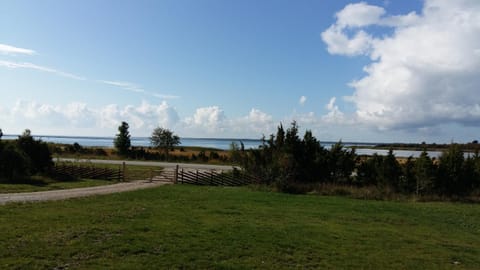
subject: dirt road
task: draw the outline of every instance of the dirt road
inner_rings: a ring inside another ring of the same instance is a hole
[[[0,205],[12,202],[35,202],[39,201],[62,200],[72,198],[82,197],[114,193],[136,190],[141,189],[149,188],[170,183],[156,181],[152,182],[142,180],[137,181],[120,183],[109,185],[92,187],[71,189],[38,192],[18,193],[0,194]]]
[[[219,170],[227,171],[231,170],[235,167],[231,165],[228,166],[226,165],[197,164],[193,163],[173,163],[167,162],[145,161],[140,161],[118,160],[111,160],[89,159],[90,160],[84,159],[80,159],[60,158],[59,161],[78,162],[89,162],[99,164],[112,164],[121,165],[124,161],[126,165],[152,166],[157,166],[165,168],[174,168],[178,165],[181,168],[195,169],[204,170],[216,170],[221,171]]]

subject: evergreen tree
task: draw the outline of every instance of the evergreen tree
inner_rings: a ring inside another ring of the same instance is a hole
[[[421,154],[416,160],[414,169],[415,173],[415,178],[416,182],[415,189],[415,193],[418,195],[431,193],[434,186],[435,178],[435,167],[432,160],[428,155],[428,153],[424,150]]]
[[[399,180],[401,173],[401,169],[399,164],[394,154],[392,149],[390,149],[387,155],[383,159],[383,165],[381,169],[381,182],[394,189],[394,190],[398,190],[399,188]]]
[[[120,155],[125,156],[129,153],[129,150],[131,146],[131,143],[129,131],[128,132],[129,127],[128,123],[124,122],[122,122],[120,126],[118,128],[119,133],[116,136],[114,140],[114,145]]]
[[[439,166],[439,175],[437,179],[436,187],[440,193],[448,195],[458,195],[465,192],[465,183],[463,175],[463,164],[465,160],[463,152],[458,144],[454,144],[452,143],[448,149],[442,153],[440,157]]]
[[[415,192],[416,184],[415,166],[415,162],[412,156],[411,156],[409,157],[408,157],[405,163],[401,166],[402,170],[402,175],[400,179],[399,187],[402,192],[407,194]]]

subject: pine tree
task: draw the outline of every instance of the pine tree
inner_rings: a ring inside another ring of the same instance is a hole
[[[114,140],[114,145],[120,155],[125,156],[127,155],[131,146],[131,143],[129,131],[128,132],[129,127],[128,123],[124,122],[122,122],[122,123],[118,128],[119,133],[116,136]]]

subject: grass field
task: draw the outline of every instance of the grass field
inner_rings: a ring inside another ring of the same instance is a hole
[[[35,204],[11,204],[0,207],[0,269],[162,269],[166,268],[263,269],[452,269],[478,269],[480,265],[480,205],[476,204],[367,201],[338,197],[291,195],[250,190],[246,188],[201,187],[182,185],[170,185],[153,189],[88,198]]]

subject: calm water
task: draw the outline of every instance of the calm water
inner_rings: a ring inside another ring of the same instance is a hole
[[[227,150],[229,149],[232,142],[239,144],[242,142],[246,149],[257,148],[262,144],[261,140],[249,139],[229,139],[207,138],[181,138],[181,146],[193,146],[206,147]],[[96,147],[113,147],[113,137],[81,137],[59,136],[33,136],[37,139],[40,139],[46,142],[51,142],[65,144],[72,144],[76,142],[83,146]],[[360,155],[372,155],[376,153],[379,155],[385,155],[389,152],[387,150],[363,148],[361,149],[356,149],[356,153]],[[400,150],[395,150],[394,153],[396,157],[410,157],[408,156],[418,157],[421,153],[421,151]],[[134,137],[130,139],[133,146],[150,146],[150,142],[148,137]],[[345,142],[344,145],[348,147],[351,146],[375,146],[375,143],[355,143]],[[434,151],[428,151],[430,157],[439,157],[442,152]],[[19,135],[5,135],[1,138],[5,140],[12,139],[16,139]],[[322,142],[322,146],[329,148],[337,142]]]
[[[222,139],[200,138],[181,138],[181,142],[180,146],[194,146],[214,148],[225,150],[229,149],[232,142],[234,142],[240,145],[242,141],[246,149],[256,148],[261,144],[261,140],[245,139]],[[64,144],[72,144],[77,143],[82,146],[95,147],[113,147],[113,137],[81,137],[59,136],[33,136],[37,139],[41,139],[43,141]],[[132,137],[131,142],[132,146],[142,146],[146,147],[151,146],[150,141],[148,137]],[[19,135],[5,135],[1,138],[5,140],[13,139],[17,139]]]

